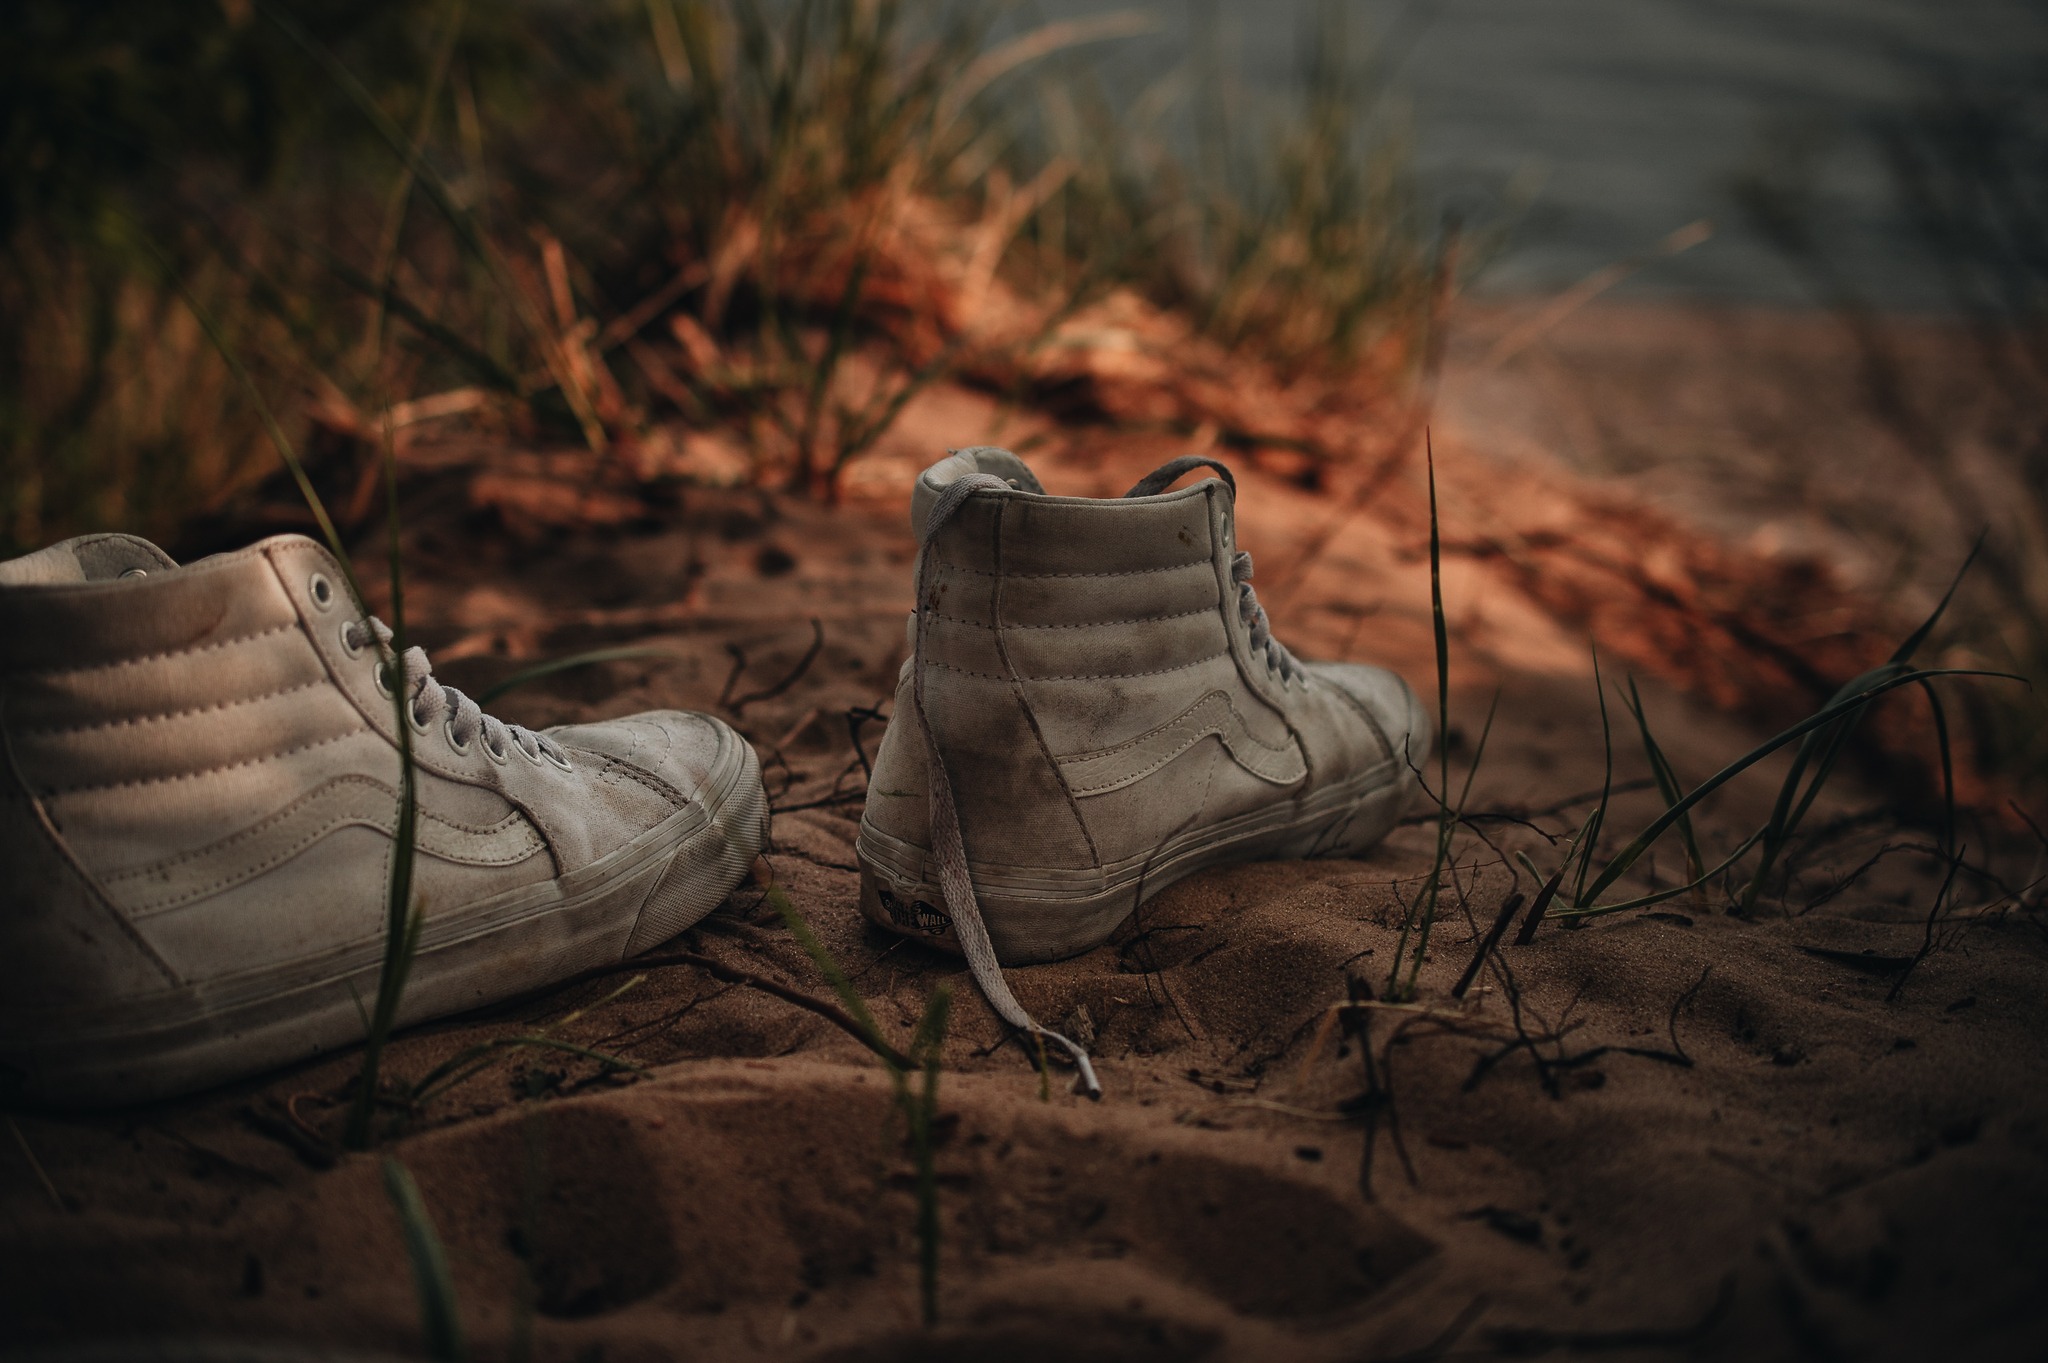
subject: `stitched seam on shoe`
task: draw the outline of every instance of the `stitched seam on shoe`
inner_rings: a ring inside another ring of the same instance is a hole
[[[324,676],[252,696],[236,698],[207,705],[86,724],[25,727],[22,731],[24,735],[47,736],[82,733],[100,730],[135,726],[227,710],[239,706],[257,703],[326,684],[328,679]]]
[[[115,668],[140,665],[217,650],[261,639],[278,633],[297,630],[300,624],[296,619],[248,634],[191,647],[165,650],[155,653],[98,664],[89,664],[72,667],[28,670],[28,675],[47,676],[59,676],[90,672],[111,670]]]
[[[1065,763],[1096,760],[1130,750],[1150,740],[1166,726],[1162,725],[1157,728],[1109,747],[1070,755],[1059,760]],[[1292,750],[1288,744],[1268,744],[1249,731],[1248,726],[1245,730],[1245,737],[1259,749],[1277,756],[1284,756]],[[1184,712],[1167,724],[1178,723],[1189,712]],[[1207,702],[1207,696],[1191,710]],[[1202,736],[1206,736],[1216,730],[1204,730]],[[1231,714],[1236,715],[1235,707],[1231,707]],[[1211,691],[1210,695],[1223,694]],[[1224,703],[1229,704],[1227,695]]]
[[[1395,756],[1395,745],[1378,716],[1363,702],[1343,686],[1326,678],[1318,678],[1346,704],[1363,718],[1382,748],[1382,760],[1392,760]]]
[[[254,836],[278,823],[324,792],[345,784],[366,786],[394,801],[398,801],[399,793],[371,777],[358,774],[344,774],[325,782],[295,799],[283,808],[245,828],[207,845],[146,866],[111,873],[103,878],[110,883],[132,878],[143,873],[169,870],[209,854],[215,849],[231,842]],[[524,817],[515,807],[507,816],[490,825],[468,825],[431,812],[422,811],[422,817],[458,831],[480,835],[489,835]]]
[[[287,862],[338,829],[353,826],[366,827],[393,837],[392,831],[352,815],[337,815],[274,856],[248,869],[245,873],[213,882],[169,897],[149,900],[135,904],[131,911],[137,914],[151,914],[172,909],[254,879]],[[446,858],[424,846],[417,850],[427,856],[461,865],[496,868],[519,864],[547,846],[528,825],[526,843],[517,856],[489,861]],[[157,874],[198,854],[194,853],[172,862],[146,868],[148,873]],[[108,877],[108,884],[111,889],[121,884],[121,877]],[[130,879],[142,872],[130,873]],[[468,829],[464,831],[494,831]]]
[[[77,786],[45,788],[43,792],[48,797],[129,788],[187,780],[286,758],[353,737],[369,731],[361,728],[352,728],[347,731],[294,748],[187,772],[181,772],[163,776]]]
[[[1174,614],[1102,621],[1066,623],[1022,624],[1005,622],[1003,628],[1007,630],[1026,629],[1070,629],[1103,628],[1149,623],[1159,623],[1215,613],[1219,607],[1213,604]],[[988,622],[965,619],[948,615],[935,611],[927,611],[931,618],[957,624],[985,629],[993,628]]]
[[[1164,675],[1193,668],[1230,656],[1227,651],[1221,651],[1177,666],[1141,672],[1043,676],[1020,675],[1016,680],[1027,683],[1048,682],[1114,680]],[[958,667],[936,660],[927,660],[926,665],[973,678],[1008,683],[1013,679],[1005,676],[984,673]]]
[[[1060,572],[1036,573],[1009,571],[999,574],[993,571],[971,567],[941,559],[938,566],[951,571],[992,578],[998,576],[1016,579],[1042,580],[1057,579],[1089,579],[1129,577],[1185,570],[1196,566],[1208,567],[1213,565],[1213,559],[1206,556],[1187,562],[1156,567],[1117,571],[1064,573]]]
[[[592,753],[604,759],[598,773],[600,779],[609,772],[617,771],[634,780],[646,789],[679,808],[688,807],[693,801],[679,790],[664,780],[650,775],[625,760],[609,754]],[[569,749],[573,751],[592,751],[587,749]]]
[[[1213,729],[1185,733],[1176,746],[1160,755],[1136,774],[1117,774],[1092,785],[1073,787],[1076,796],[1092,795],[1105,792],[1134,783],[1132,776],[1139,780],[1154,774],[1214,734]]]

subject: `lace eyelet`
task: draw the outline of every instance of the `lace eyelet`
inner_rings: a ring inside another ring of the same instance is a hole
[[[323,574],[316,572],[309,577],[308,590],[312,601],[316,608],[324,613],[332,608],[336,595],[331,581]]]
[[[444,721],[442,728],[444,739],[449,749],[458,756],[467,756],[471,750],[472,743],[459,742],[456,738],[452,718]]]
[[[564,757],[560,757],[548,749],[544,747],[541,750],[543,758],[549,763],[565,773],[573,771],[573,765]]]
[[[144,579],[149,575],[146,569],[138,567],[132,567],[119,574],[119,580],[133,580]]]
[[[420,737],[425,737],[430,731],[430,724],[419,719],[416,712],[416,701],[405,706],[405,715],[409,725],[415,734]]]
[[[388,681],[386,674],[388,665],[380,660],[373,668],[373,681],[379,694],[388,699],[395,698],[395,693]]]
[[[488,760],[496,765],[503,766],[507,765],[509,760],[509,754],[493,747],[487,736],[478,738],[478,745]]]
[[[351,622],[343,621],[337,631],[338,641],[347,658],[354,659],[360,656],[364,649],[351,641]]]

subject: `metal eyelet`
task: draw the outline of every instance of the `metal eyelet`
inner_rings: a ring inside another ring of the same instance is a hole
[[[471,750],[472,744],[457,741],[453,727],[452,718],[443,721],[443,737],[450,750],[458,756],[467,756]]]
[[[383,697],[390,699],[395,697],[395,693],[388,681],[386,676],[387,664],[380,660],[373,668],[373,679],[376,689]]]
[[[351,659],[358,658],[364,649],[350,641],[351,623],[345,621],[338,627],[338,640],[345,654]]]
[[[418,718],[416,710],[417,700],[405,706],[405,716],[415,735],[424,737],[430,732],[430,725]]]
[[[147,570],[139,567],[132,567],[119,574],[119,580],[143,579],[148,576]]]
[[[566,757],[560,757],[543,746],[541,750],[544,759],[549,763],[565,773],[573,771],[573,767]]]
[[[493,748],[487,736],[479,737],[478,745],[482,750],[487,759],[496,765],[505,766],[509,760],[509,754]]]
[[[331,609],[337,596],[332,583],[325,575],[315,572],[310,576],[308,586],[309,594],[315,607],[324,613]]]

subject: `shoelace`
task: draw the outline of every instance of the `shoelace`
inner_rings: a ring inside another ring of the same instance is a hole
[[[1240,550],[1232,557],[1231,576],[1239,589],[1238,614],[1247,628],[1251,649],[1264,654],[1269,668],[1285,680],[1303,674],[1302,664],[1272,634],[1269,620],[1252,587],[1253,563],[1250,553]],[[1201,455],[1187,455],[1170,460],[1142,479],[1125,495],[1126,499],[1154,495],[1163,492],[1181,477],[1197,468],[1206,468],[1217,474],[1230,489],[1234,500],[1236,489],[1234,476],[1229,468],[1217,460]]]
[[[941,892],[975,984],[1001,1019],[1009,1025],[1060,1047],[1075,1063],[1081,1089],[1091,1098],[1100,1098],[1101,1086],[1083,1046],[1037,1023],[1010,991],[983,920],[971,876],[950,779],[926,713],[923,647],[929,613],[920,608],[913,648],[913,697],[927,758],[932,842]],[[974,473],[948,484],[931,508],[920,531],[920,551],[917,578],[920,594],[927,588],[935,535],[974,493],[986,490],[1010,490],[1007,483],[991,475]]]
[[[404,684],[414,725],[424,730],[445,717],[452,740],[463,748],[480,738],[492,757],[507,757],[509,744],[517,747],[531,761],[551,760],[564,766],[569,762],[566,753],[548,737],[516,724],[507,723],[483,712],[480,706],[458,689],[441,683],[432,676],[431,664],[423,648],[409,647],[401,658]],[[348,624],[343,631],[345,645],[357,651],[374,643],[387,646],[393,638],[392,630],[380,620],[373,617]]]
[[[1100,1098],[1101,1087],[1085,1047],[1039,1024],[1017,1000],[1007,984],[979,908],[949,776],[926,713],[923,649],[929,613],[920,607],[913,647],[913,699],[927,757],[932,845],[941,893],[974,982],[1005,1023],[1059,1047],[1075,1063],[1079,1088],[1090,1098]],[[947,485],[930,508],[919,531],[918,589],[921,595],[930,581],[930,565],[936,535],[977,491],[1014,491],[1012,485],[990,474],[970,474]],[[1250,554],[1238,551],[1232,561],[1232,578],[1239,588],[1239,613],[1248,630],[1251,644],[1284,679],[1301,672],[1301,664],[1271,634],[1268,618],[1249,582],[1253,572]],[[1127,498],[1157,494],[1197,466],[1217,470],[1235,494],[1234,478],[1226,466],[1202,456],[1184,456],[1161,466],[1126,494]]]
[[[1290,651],[1272,635],[1269,620],[1252,587],[1253,567],[1251,554],[1241,550],[1235,553],[1232,563],[1232,578],[1239,588],[1239,613],[1248,630],[1248,640],[1252,650],[1264,652],[1269,668],[1277,672],[1283,681],[1302,674],[1302,666]]]

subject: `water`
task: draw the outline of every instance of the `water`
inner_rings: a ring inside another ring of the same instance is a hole
[[[1809,151],[1818,223],[1835,264],[1870,300],[1891,309],[1944,311],[1953,305],[1937,262],[1911,229],[1868,132],[1880,119],[1911,114],[1942,80],[1974,93],[1996,90],[2027,96],[2036,111],[2048,86],[2048,6],[2033,0],[1814,0],[1351,0],[1350,16],[1376,37],[1395,69],[1384,113],[1410,121],[1417,172],[1431,201],[1479,220],[1513,220],[1509,242],[1476,283],[1481,292],[1522,293],[1561,289],[1600,267],[1644,254],[1674,230],[1704,218],[1716,228],[1706,243],[1637,272],[1621,292],[1781,303],[1810,301],[1799,277],[1738,212],[1729,186],[1742,173]],[[1253,98],[1284,93],[1300,72],[1298,31],[1315,0],[1208,0],[1207,5],[1151,4],[1162,29],[1099,55],[1114,88],[1135,92],[1160,72],[1184,68],[1195,17],[1206,8]],[[1042,13],[1064,16],[1126,8],[1110,0],[1039,0]]]

